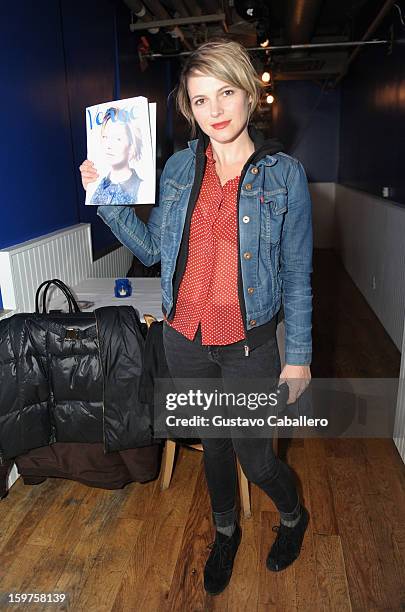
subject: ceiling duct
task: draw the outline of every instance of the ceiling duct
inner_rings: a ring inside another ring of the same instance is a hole
[[[323,0],[291,0],[289,3],[289,10],[286,11],[285,28],[285,37],[287,42],[291,44],[302,44],[309,43],[315,31],[317,20],[319,16]]]
[[[202,15],[202,11],[198,4],[195,0],[184,0],[186,7],[192,16],[200,16]]]

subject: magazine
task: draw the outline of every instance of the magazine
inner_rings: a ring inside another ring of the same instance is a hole
[[[86,108],[87,158],[93,162],[99,175],[98,180],[88,184],[85,205],[124,205],[153,204],[155,200],[156,152],[156,103],[148,103],[147,97],[135,97],[99,104]]]

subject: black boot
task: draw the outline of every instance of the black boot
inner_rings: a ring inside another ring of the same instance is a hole
[[[237,523],[232,536],[229,537],[217,531],[215,541],[208,547],[212,549],[205,566],[204,573],[204,587],[208,594],[213,595],[220,594],[227,586],[231,578],[234,560],[241,538],[241,529]]]
[[[297,559],[300,553],[304,536],[309,520],[309,512],[301,505],[301,516],[299,522],[293,527],[289,527],[282,524],[273,527],[273,531],[277,531],[277,536],[271,548],[267,558],[266,565],[269,570],[277,572],[282,570],[289,566],[293,561]]]

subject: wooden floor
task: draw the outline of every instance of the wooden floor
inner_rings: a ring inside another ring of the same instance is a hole
[[[24,486],[20,478],[0,505],[0,610],[38,610],[162,612],[173,610],[182,612],[212,610],[235,612],[244,611],[386,611],[405,611],[405,468],[393,443],[388,440],[295,440],[280,440],[280,453],[296,472],[304,500],[311,517],[300,558],[284,572],[273,574],[265,569],[265,559],[274,536],[271,527],[278,523],[278,516],[270,499],[255,486],[251,486],[253,518],[241,521],[243,536],[229,587],[218,597],[207,597],[202,586],[202,574],[213,532],[201,452],[183,448],[179,451],[171,487],[161,493],[158,481],[131,485],[116,491],[93,489],[71,481],[50,479],[38,486]],[[331,252],[316,253],[314,275],[315,307],[313,376],[398,376],[401,356]],[[65,593],[68,601],[63,605],[7,605],[8,592]]]

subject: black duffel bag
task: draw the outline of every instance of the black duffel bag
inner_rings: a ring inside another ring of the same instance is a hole
[[[139,388],[142,371],[144,340],[138,315],[133,307],[123,306],[99,308],[92,312],[81,312],[72,292],[61,280],[55,279],[41,283],[36,295],[36,312],[17,314],[0,322],[0,462],[15,457],[32,449],[58,442],[103,442],[104,453],[145,446],[153,443],[150,409],[139,400]],[[48,292],[52,286],[58,287],[67,299],[69,312],[46,311]]]

